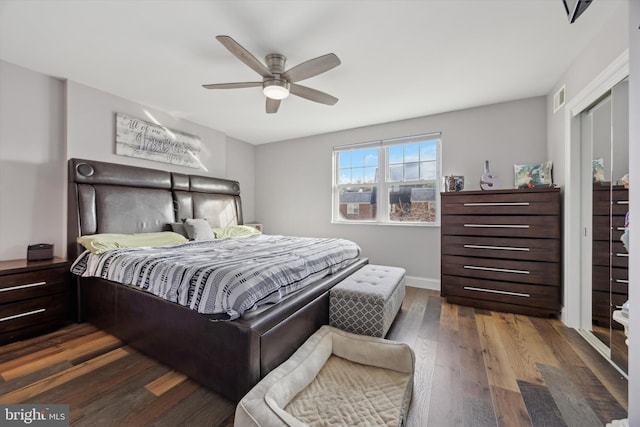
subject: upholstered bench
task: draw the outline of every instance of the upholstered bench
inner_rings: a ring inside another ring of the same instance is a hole
[[[407,344],[374,337],[353,334],[325,325],[316,332],[286,361],[267,375],[242,398],[236,409],[234,423],[235,427],[328,425],[335,426],[376,425],[404,425],[411,400],[415,359],[414,353]]]
[[[384,337],[388,331],[400,308],[405,295],[405,269],[401,268],[368,264],[352,274],[335,286],[330,291],[330,325],[353,333],[378,337]]]

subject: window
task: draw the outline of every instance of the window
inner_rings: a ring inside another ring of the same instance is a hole
[[[334,222],[402,224],[437,224],[439,207],[440,134],[439,133],[334,148]]]

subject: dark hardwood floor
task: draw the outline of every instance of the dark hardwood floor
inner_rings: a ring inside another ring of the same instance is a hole
[[[558,321],[482,310],[448,304],[442,301],[437,292],[407,288],[407,294],[400,312],[387,338],[408,342],[416,353],[416,365],[414,394],[407,425],[416,426],[602,426],[608,421],[627,417],[627,381],[574,330],[565,327]],[[87,324],[74,324],[49,334],[0,347],[0,403],[62,403],[70,405],[71,426],[180,426],[232,426],[235,405],[177,373],[128,347],[117,339]]]

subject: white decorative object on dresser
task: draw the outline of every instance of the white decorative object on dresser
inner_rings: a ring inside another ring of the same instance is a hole
[[[442,193],[441,262],[441,293],[449,302],[482,308],[538,316],[546,316],[560,312],[561,307],[560,222],[560,191],[556,188],[536,188],[528,190],[465,191],[454,193]]]

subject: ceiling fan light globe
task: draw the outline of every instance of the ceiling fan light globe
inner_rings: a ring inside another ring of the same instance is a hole
[[[273,80],[264,83],[263,88],[263,92],[266,97],[277,100],[282,100],[289,96],[289,91],[288,84],[285,82],[277,80]]]

